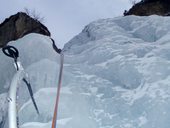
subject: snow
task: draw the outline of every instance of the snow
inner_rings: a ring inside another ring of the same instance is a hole
[[[34,128],[45,128],[49,127],[47,128],[51,127],[51,122],[45,123],[32,122],[30,123],[26,123],[23,125],[21,125],[21,128],[31,128],[29,127]],[[64,126],[67,122],[71,120],[71,118],[68,118],[64,119],[58,120],[58,127],[63,128],[64,128]]]
[[[153,15],[148,17],[142,17],[132,16],[103,19],[93,22],[86,26],[83,31],[67,43],[63,49],[65,57],[64,70],[60,101],[59,105],[58,122],[58,127],[63,128],[114,128],[170,128],[170,84],[170,51],[170,18]],[[51,42],[49,38],[38,34],[30,34],[16,41],[10,43],[20,50],[20,60],[27,74],[32,86],[37,104],[41,114],[37,115],[29,96],[28,91],[23,82],[20,83],[19,96],[19,110],[20,124],[22,128],[32,128],[36,127],[47,128],[51,127],[51,123],[53,114],[57,87],[59,68],[59,55],[52,50]],[[0,59],[5,61],[0,61],[0,76],[0,93],[3,97],[0,101],[4,104],[0,107],[0,111],[5,112],[6,105],[4,93],[7,93],[11,80],[15,73],[12,60],[0,53]],[[0,117],[2,117],[6,114],[2,113]]]

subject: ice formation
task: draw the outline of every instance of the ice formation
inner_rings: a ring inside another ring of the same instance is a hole
[[[93,22],[86,26],[82,32],[66,44],[64,48],[65,59],[63,80],[59,107],[58,126],[60,128],[147,128],[170,128],[170,84],[170,27],[170,18],[157,16],[153,15],[148,17],[139,17],[135,16],[121,17],[110,19],[104,19]],[[20,60],[27,73],[32,84],[35,96],[40,112],[40,116],[37,115],[32,104],[25,86],[21,82],[20,89],[20,108],[19,113],[21,128],[49,128],[52,120],[58,75],[59,67],[59,56],[52,50],[50,38],[36,34],[31,34],[21,39],[11,43],[15,45],[20,50]],[[4,111],[5,100],[3,100],[5,96],[15,71],[11,60],[0,53],[0,67],[0,75],[1,93],[0,97],[1,101],[4,105],[0,105],[0,111]],[[3,117],[4,113],[0,113],[0,117]]]

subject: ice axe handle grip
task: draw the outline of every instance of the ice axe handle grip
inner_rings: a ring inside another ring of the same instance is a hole
[[[19,53],[17,49],[13,46],[10,46],[8,45],[2,48],[3,53],[7,56],[15,59],[19,57]]]

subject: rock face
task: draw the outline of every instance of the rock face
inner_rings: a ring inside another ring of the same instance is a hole
[[[134,5],[129,11],[125,11],[124,13],[125,17],[127,15],[133,15],[144,16],[155,15],[153,14],[164,16],[168,16],[170,13],[170,1],[168,0],[142,0],[142,1]]]
[[[37,33],[49,36],[51,35],[47,28],[41,23],[37,20],[32,18],[25,13],[21,12],[18,13],[6,19],[5,20],[4,22],[0,24],[0,47],[2,47],[8,43],[10,41],[15,40],[22,37],[27,34],[32,33]]]

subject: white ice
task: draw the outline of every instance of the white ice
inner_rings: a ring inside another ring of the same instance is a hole
[[[154,15],[147,17],[139,17],[135,16],[119,17],[111,19],[104,19],[93,22],[86,26],[83,31],[66,44],[64,48],[65,59],[63,80],[59,107],[58,120],[58,127],[63,128],[69,127],[70,128],[170,128],[170,84],[170,17],[163,17]],[[20,86],[20,106],[19,115],[22,128],[32,128],[36,127],[49,128],[51,124],[57,87],[58,74],[59,68],[59,56],[52,50],[50,38],[36,34],[30,34],[21,39],[10,43],[19,49],[20,53],[20,60],[27,73],[32,84],[35,96],[40,112],[40,116],[37,115],[29,97],[28,92],[23,82]],[[12,78],[15,73],[11,60],[0,53],[0,67],[0,80],[1,94],[7,92]],[[1,100],[2,104],[5,101]],[[0,113],[1,117],[4,115]]]

